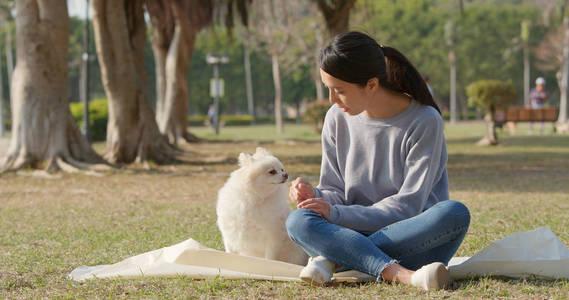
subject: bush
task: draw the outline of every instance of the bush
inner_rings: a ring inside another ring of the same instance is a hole
[[[89,101],[89,127],[91,140],[96,141],[102,141],[106,139],[106,133],[108,117],[108,106],[106,97]],[[70,104],[70,109],[73,117],[77,123],[80,128],[83,126],[83,102],[75,102]]]
[[[496,109],[505,108],[516,101],[516,90],[511,82],[505,82],[497,80],[481,80],[470,84],[467,88],[468,104],[472,107],[477,107],[484,110],[489,114],[493,114]]]
[[[253,116],[246,114],[242,115],[222,115],[220,121],[226,126],[238,126],[251,125],[253,122]],[[207,115],[192,115],[188,117],[188,122],[190,126],[202,126],[206,124]],[[255,124],[270,124],[274,123],[274,116],[257,116]],[[295,118],[284,118],[284,122],[290,123],[295,122]]]
[[[327,112],[330,107],[329,101],[318,100],[308,105],[302,117],[303,121],[314,125],[314,129],[317,133],[321,134],[324,121]]]
[[[465,113],[458,113],[458,119],[461,120],[473,120],[478,119],[478,116],[476,111],[468,111]],[[448,111],[443,111],[442,114],[443,119],[447,121],[450,120],[450,112]]]
[[[477,143],[479,145],[498,145],[498,138],[496,132],[495,113],[497,109],[504,109],[509,105],[515,102],[516,98],[516,91],[512,83],[495,80],[483,80],[472,83],[467,88],[468,102],[470,106],[475,106],[486,111],[486,118],[488,129],[488,134]]]

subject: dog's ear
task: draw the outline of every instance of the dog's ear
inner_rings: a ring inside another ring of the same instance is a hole
[[[240,153],[238,158],[238,162],[240,167],[244,167],[249,165],[253,162],[253,158],[251,155],[244,153]]]
[[[272,155],[269,151],[262,147],[257,147],[254,156],[256,158],[267,156],[272,156]]]

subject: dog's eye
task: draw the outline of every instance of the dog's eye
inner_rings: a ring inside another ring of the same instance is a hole
[[[273,169],[269,171],[269,174],[274,175],[278,172],[277,171]]]

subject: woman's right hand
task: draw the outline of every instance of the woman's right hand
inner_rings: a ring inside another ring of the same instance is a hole
[[[297,203],[299,203],[305,200],[310,198],[314,198],[314,191],[312,185],[307,181],[300,177],[291,182],[291,186],[289,191],[289,195],[290,199],[291,199]]]

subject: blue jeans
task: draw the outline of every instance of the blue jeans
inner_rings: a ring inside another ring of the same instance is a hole
[[[299,209],[292,212],[286,221],[286,225],[289,236],[293,241],[303,248],[306,253],[311,256],[323,256],[346,269],[354,269],[374,276],[380,281],[382,270],[394,261],[411,270],[416,270],[422,266],[434,262],[441,262],[446,265],[455,253],[463,240],[468,229],[470,221],[470,215],[466,206],[459,202],[450,200],[439,202],[420,214],[382,228],[373,233],[365,232],[360,232],[330,223],[318,214],[308,209]]]

